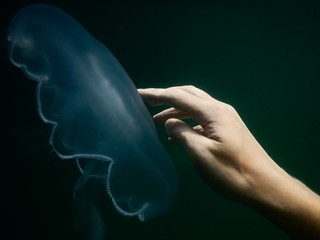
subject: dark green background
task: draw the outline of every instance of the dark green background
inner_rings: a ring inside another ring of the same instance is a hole
[[[320,5],[307,1],[193,1],[70,1],[41,1],[56,5],[71,14],[90,32],[113,52],[131,77],[137,87],[165,87],[190,84],[200,87],[217,98],[235,106],[253,134],[276,162],[290,173],[304,182],[316,192],[320,192],[319,175],[320,166],[319,153],[320,117],[319,113],[320,39]],[[72,230],[74,211],[72,205],[72,188],[79,175],[74,161],[61,161],[51,152],[47,143],[50,128],[39,120],[36,110],[34,92],[36,83],[26,79],[22,72],[9,63],[7,55],[6,33],[10,17],[21,7],[38,1],[13,1],[2,1],[0,6],[1,28],[0,50],[2,142],[1,163],[1,217],[5,224],[1,224],[1,235],[9,234],[9,239],[83,239],[83,234]],[[136,219],[117,215],[106,196],[104,211],[108,239],[288,239],[283,233],[256,212],[221,197],[209,189],[198,176],[181,146],[166,143],[166,135],[162,126],[157,126],[160,137],[176,166],[181,181],[178,201],[169,213],[145,223],[141,223]],[[149,108],[153,114],[160,109]]]

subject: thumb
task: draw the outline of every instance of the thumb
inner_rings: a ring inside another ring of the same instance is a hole
[[[189,154],[193,155],[199,153],[199,151],[204,150],[205,146],[207,146],[207,143],[208,139],[199,133],[194,130],[191,126],[180,120],[179,119],[171,118],[172,119],[168,119],[165,123],[165,127],[168,134],[174,141],[182,144],[189,152]]]

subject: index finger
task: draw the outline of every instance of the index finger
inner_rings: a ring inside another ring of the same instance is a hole
[[[208,102],[198,96],[196,96],[180,88],[174,87],[175,88],[170,88],[162,89],[164,88],[159,88],[137,89],[143,99],[150,104],[155,106],[158,105],[168,104],[180,111],[184,112],[189,115],[196,121],[202,125],[205,125],[208,121],[209,118],[208,113]]]

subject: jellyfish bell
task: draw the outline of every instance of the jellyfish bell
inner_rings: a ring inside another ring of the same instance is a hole
[[[80,167],[82,174],[75,188],[80,189],[90,178],[97,177],[100,181],[104,181],[105,191],[109,194],[116,209],[125,216],[138,216],[140,220],[146,220],[162,214],[169,210],[174,202],[177,190],[178,180],[175,168],[168,155],[160,143],[153,122],[132,81],[120,64],[107,48],[94,38],[73,18],[58,8],[44,4],[35,4],[22,9],[13,17],[9,30],[9,56],[12,63],[23,70],[26,76],[38,82],[38,86],[36,94],[39,114],[43,121],[52,125],[50,143],[54,151],[63,159],[87,159],[88,166]],[[96,208],[92,208],[93,202],[92,198],[88,203],[81,204],[82,208],[95,209],[92,216],[98,216]]]

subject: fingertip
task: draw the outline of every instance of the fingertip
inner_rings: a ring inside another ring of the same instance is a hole
[[[153,115],[153,120],[160,123],[164,123],[165,122],[163,116],[162,115],[158,113],[158,114]]]
[[[145,94],[146,93],[146,89],[139,88],[138,90],[137,88],[137,92],[141,95]]]

